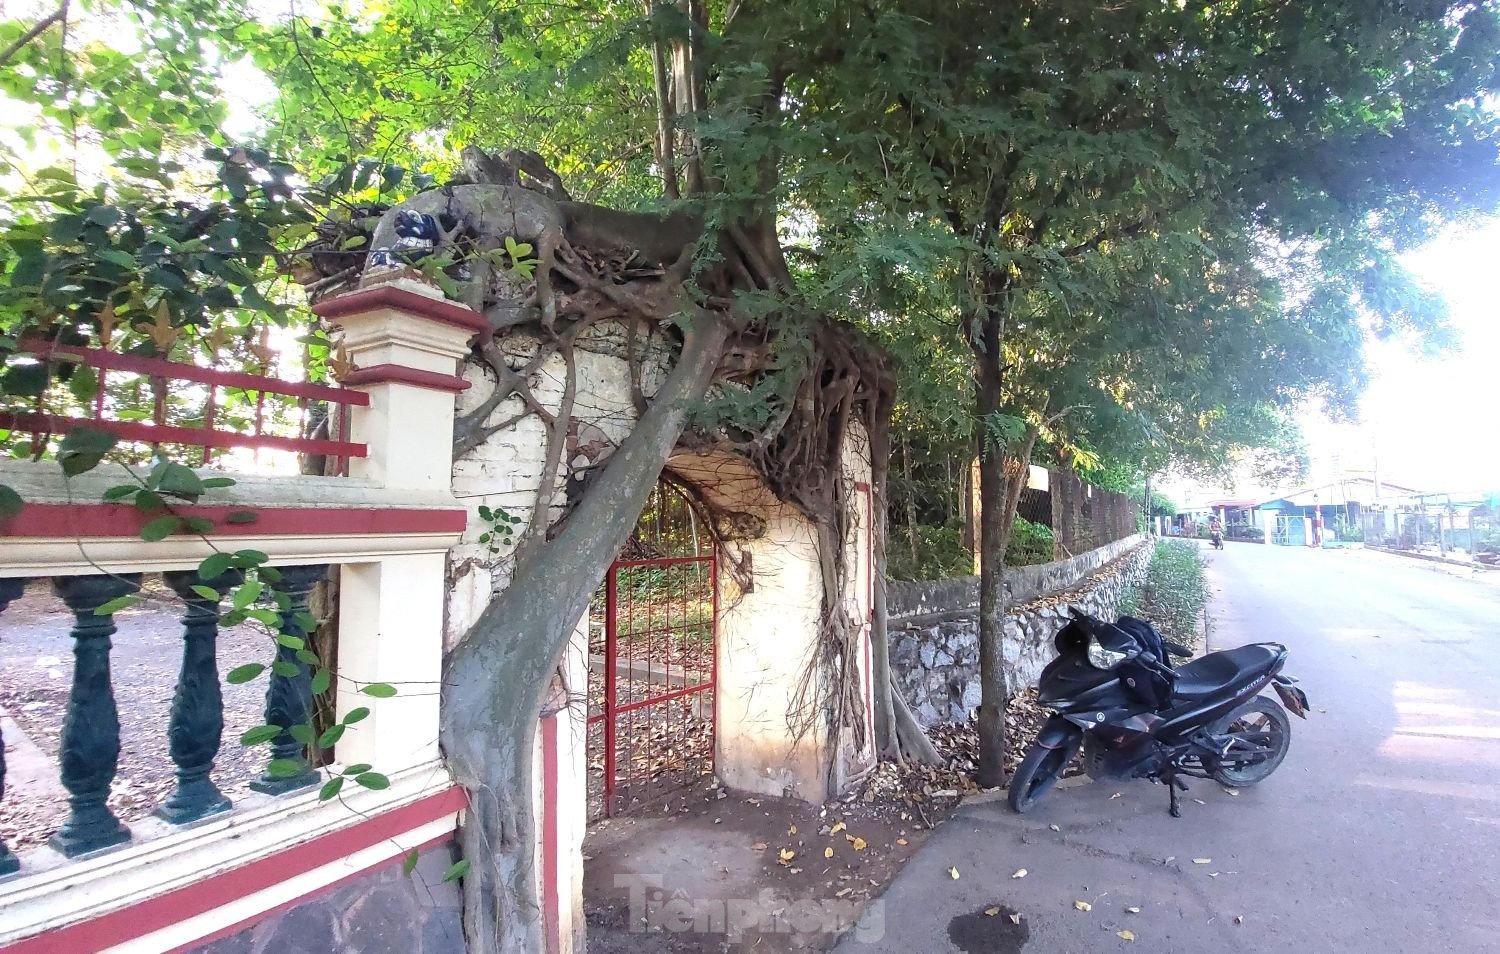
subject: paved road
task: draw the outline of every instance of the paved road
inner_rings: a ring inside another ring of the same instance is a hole
[[[1145,782],[1088,784],[1059,789],[1023,819],[997,803],[968,806],[935,833],[886,893],[884,937],[873,943],[846,936],[841,952],[945,952],[1237,951],[1354,952],[1500,951],[1500,601],[1500,587],[1374,553],[1235,545],[1209,557],[1216,592],[1214,648],[1260,639],[1279,639],[1292,649],[1287,672],[1300,676],[1314,706],[1309,722],[1295,722],[1291,753],[1272,779],[1232,797],[1211,782],[1195,781],[1181,821],[1168,817],[1166,789]]]

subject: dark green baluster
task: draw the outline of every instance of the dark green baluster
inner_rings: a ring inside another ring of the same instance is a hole
[[[217,788],[209,776],[221,743],[223,725],[222,700],[216,660],[219,609],[217,600],[211,601],[194,591],[193,586],[207,586],[221,595],[241,582],[244,576],[237,570],[227,570],[208,582],[194,571],[166,573],[163,578],[185,602],[183,658],[172,706],[168,731],[171,755],[176,767],[176,790],[154,814],[179,825],[230,809],[232,803]]]
[[[139,590],[141,577],[137,574],[63,577],[53,579],[54,589],[76,615],[73,630],[75,664],[70,695],[61,735],[61,781],[69,793],[70,813],[62,828],[48,842],[68,858],[128,841],[131,835],[105,804],[116,771],[120,747],[118,718],[111,683],[109,659],[110,637],[116,631],[112,615],[95,615],[95,610],[111,600]]]
[[[311,674],[306,665],[297,659],[295,650],[278,644],[276,661],[293,665],[298,672],[293,676],[271,674],[267,693],[266,724],[287,727],[310,722],[312,708]],[[274,586],[289,597],[289,606],[280,612],[283,634],[306,638],[307,632],[294,617],[308,610],[308,596],[312,589],[326,574],[326,565],[280,567],[281,580]],[[250,784],[251,789],[258,792],[277,795],[311,786],[321,781],[319,774],[307,763],[303,744],[294,739],[289,732],[283,731],[271,744],[272,760],[292,760],[301,763],[301,770],[289,777],[272,777],[268,772]]]
[[[19,578],[0,579],[0,612],[4,611],[10,603],[22,595],[26,580]],[[20,866],[19,860],[1,840],[0,842],[0,876],[16,872]],[[0,734],[0,801],[4,798],[5,764],[5,751],[3,734]]]

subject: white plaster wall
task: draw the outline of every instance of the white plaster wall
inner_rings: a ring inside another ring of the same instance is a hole
[[[817,718],[800,742],[793,742],[789,725],[815,643],[823,598],[817,570],[816,543],[811,524],[791,507],[780,504],[759,512],[767,524],[764,537],[738,545],[750,557],[754,583],[746,593],[721,563],[718,656],[716,771],[723,784],[736,790],[822,802],[827,796],[822,718]]]

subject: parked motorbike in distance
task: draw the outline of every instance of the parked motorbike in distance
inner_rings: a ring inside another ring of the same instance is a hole
[[[1124,615],[1113,625],[1071,608],[1072,620],[1057,633],[1054,643],[1059,655],[1041,672],[1038,703],[1054,711],[1016,769],[1007,797],[1012,810],[1028,812],[1056,783],[1081,746],[1087,775],[1097,780],[1152,779],[1168,786],[1171,815],[1180,818],[1179,791],[1188,788],[1181,776],[1212,779],[1232,788],[1253,785],[1271,775],[1288,753],[1291,731],[1287,710],[1305,719],[1309,701],[1292,677],[1281,674],[1288,652],[1282,644],[1267,642],[1211,653],[1173,669],[1167,657],[1192,655],[1187,648],[1163,639],[1149,623]],[[1270,684],[1283,703],[1258,694]]]

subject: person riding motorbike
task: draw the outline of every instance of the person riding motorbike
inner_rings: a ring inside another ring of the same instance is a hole
[[[1223,549],[1223,527],[1219,518],[1215,516],[1211,519],[1209,527],[1212,546],[1216,549]]]

